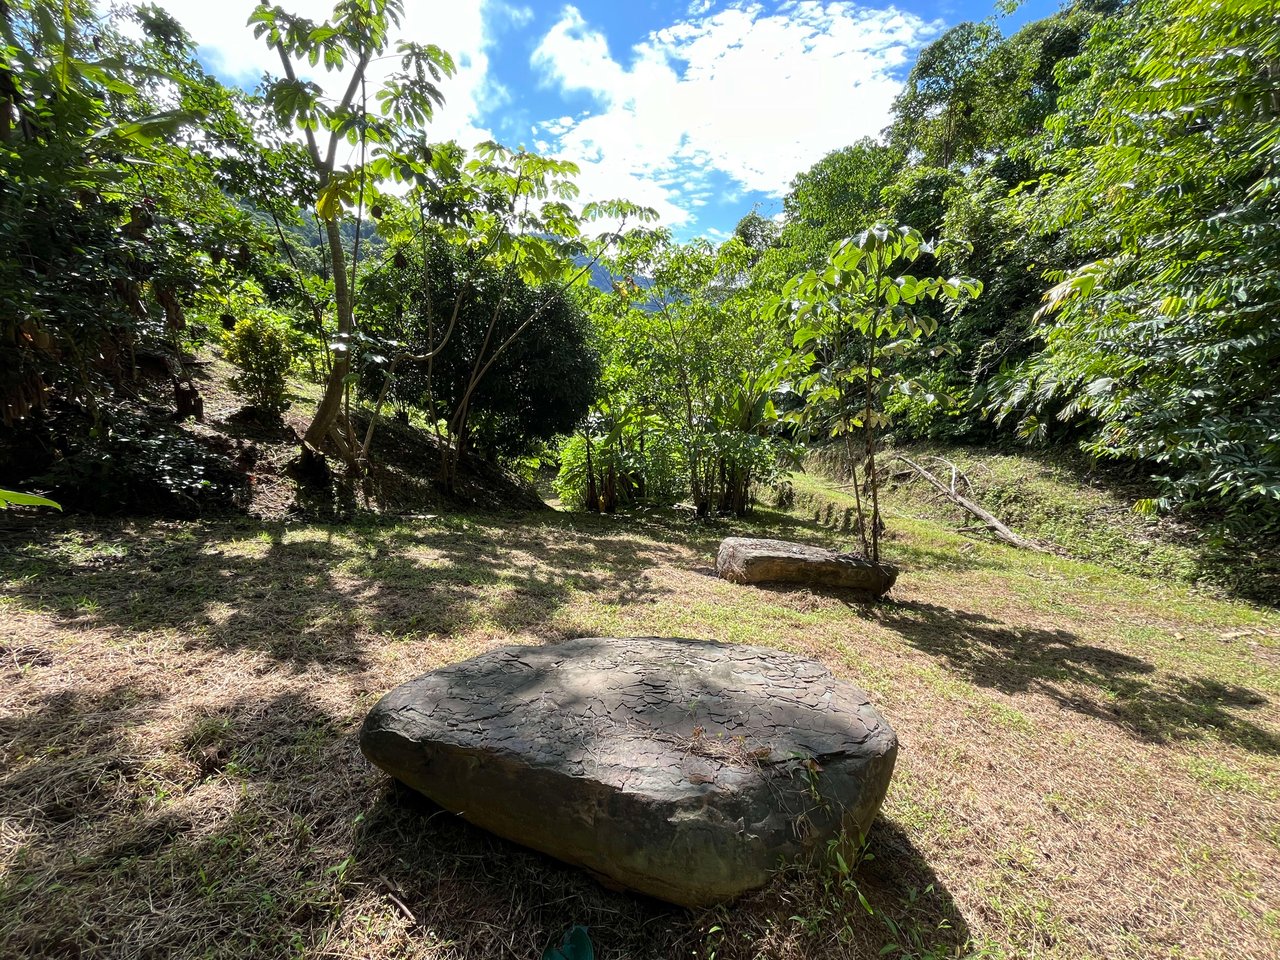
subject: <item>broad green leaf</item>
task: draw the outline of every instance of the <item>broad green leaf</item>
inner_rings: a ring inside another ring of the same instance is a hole
[[[10,505],[51,507],[60,511],[62,510],[61,506],[56,502],[47,498],[4,489],[0,489],[0,510]]]

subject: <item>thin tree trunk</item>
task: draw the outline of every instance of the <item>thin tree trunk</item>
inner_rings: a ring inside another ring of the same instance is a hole
[[[872,551],[867,534],[867,519],[858,482],[858,471],[854,456],[854,445],[851,420],[848,415],[848,402],[841,402],[841,414],[849,473],[849,478],[855,499],[855,505],[858,517],[857,530],[864,558],[870,559]],[[835,350],[837,357],[842,353],[843,338],[837,334]],[[844,388],[842,384],[841,390],[843,395]]]
[[[600,507],[592,459],[590,429],[588,428],[584,433],[586,448],[586,466],[587,474],[586,499],[586,507],[589,512],[599,512]]]
[[[682,361],[680,365],[680,385],[685,407],[685,416],[687,435],[687,457],[689,462],[690,484],[690,493],[697,517],[704,517],[708,512],[708,506],[706,502],[706,490],[701,481],[699,459],[696,452],[695,423],[691,388],[687,371]],[[679,355],[680,345],[671,319],[664,304],[662,312],[671,338],[672,349]]]
[[[612,514],[616,513],[617,499],[617,482],[616,465],[611,461],[603,478],[603,490],[601,496],[601,509],[603,513]]]
[[[864,471],[868,480],[872,505],[870,523],[871,554],[870,559],[873,564],[879,564],[880,516],[878,502],[878,481],[875,466],[876,424],[873,408],[874,394],[874,374],[879,321],[882,311],[879,305],[880,287],[883,277],[883,266],[876,270],[875,285],[877,305],[870,328],[866,370],[866,383],[864,421],[866,448]]]
[[[878,483],[875,470],[875,435],[873,415],[871,406],[873,399],[873,369],[875,350],[875,333],[873,329],[867,372],[866,403],[864,430],[866,441],[864,465],[869,486],[871,503],[870,531],[871,563],[879,563],[879,531],[880,519],[878,503]]]
[[[335,426],[340,413],[347,377],[350,371],[350,336],[353,324],[351,299],[348,285],[345,257],[337,220],[326,220],[325,225],[333,273],[338,339],[343,342],[343,349],[337,353],[325,385],[325,389],[315,415],[304,436],[304,441],[316,449],[321,449],[329,439],[335,438]]]
[[[325,232],[333,273],[338,337],[345,341],[338,357],[333,361],[317,411],[304,435],[304,443],[318,450],[331,440],[344,460],[351,462],[355,452],[353,446],[336,428],[344,397],[347,377],[350,371],[349,341],[353,328],[353,296],[348,284],[346,259],[337,219],[325,220]],[[309,154],[318,177],[320,192],[329,184],[335,164],[338,141],[337,131],[331,133],[326,154],[322,158],[314,130],[306,128],[304,133]],[[363,80],[369,61],[369,53],[363,51],[339,107],[340,112],[349,108]],[[291,81],[297,81],[296,70],[283,43],[277,43],[276,48],[287,78]]]

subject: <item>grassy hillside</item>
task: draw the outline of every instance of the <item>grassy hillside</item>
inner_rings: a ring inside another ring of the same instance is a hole
[[[981,956],[1038,958],[1275,957],[1280,936],[1280,614],[1175,582],[1060,556],[1025,553],[953,532],[931,518],[894,514],[886,552],[905,569],[888,603],[863,606],[824,592],[734,586],[711,575],[719,537],[749,532],[841,546],[844,538],[800,507],[737,526],[691,527],[673,518],[586,518],[553,513],[455,516],[342,528],[305,522],[5,519],[0,539],[0,674],[0,938],[8,957],[168,955],[226,957],[534,957],[573,923],[588,924],[600,957],[800,958]],[[354,735],[365,712],[389,688],[425,670],[506,643],[552,643],[569,636],[659,634],[769,644],[809,655],[865,687],[901,736],[900,765],[865,861],[849,876],[833,861],[789,868],[770,888],[730,906],[694,914],[604,890],[580,872],[486,835],[394,787],[359,756]],[[842,492],[807,476],[801,494],[839,504]]]
[[[1097,463],[1066,447],[1049,450],[912,446],[899,451],[950,483],[949,464],[954,464],[968,480],[967,494],[1019,533],[1075,558],[1102,563],[1120,570],[1190,584],[1219,595],[1235,595],[1273,605],[1280,597],[1280,541],[1227,529],[1210,517],[1143,517],[1133,510],[1135,502],[1157,495],[1153,484],[1140,472],[1127,471],[1113,464]],[[893,460],[892,451],[881,458],[891,478],[884,492],[884,509],[890,525],[899,520],[929,520],[956,530],[976,521]],[[830,481],[838,471],[830,458],[814,455],[806,464],[809,473],[793,476],[798,502],[805,504],[808,516],[841,527],[845,509],[853,505],[852,492]]]

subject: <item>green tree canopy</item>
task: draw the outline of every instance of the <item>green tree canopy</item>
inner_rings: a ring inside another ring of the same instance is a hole
[[[781,241],[788,250],[789,267],[793,271],[820,261],[830,244],[867,226],[876,220],[881,207],[881,190],[893,180],[903,161],[902,152],[887,147],[869,138],[863,138],[854,144],[832,152],[795,177],[784,200],[785,223]]]
[[[1018,419],[1020,433],[1043,436],[1053,419],[1093,423],[1089,449],[1100,456],[1148,459],[1166,467],[1172,495],[1275,508],[1280,499],[1280,326],[1280,77],[1280,21],[1268,1],[1144,0],[1095,30],[1081,59],[1068,67],[1077,77],[1047,125],[1051,138],[1043,165],[1063,172],[1048,176],[1026,215],[1032,229],[1065,233],[1074,261],[1046,297],[1039,352],[1003,379],[996,415]]]

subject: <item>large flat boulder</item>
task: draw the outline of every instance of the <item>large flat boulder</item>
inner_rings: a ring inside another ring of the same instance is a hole
[[[768,648],[663,638],[584,638],[544,647],[505,647],[429,673],[392,690],[369,712],[359,742],[366,757],[389,774],[483,828],[586,869],[606,882],[688,907],[717,903],[764,884],[778,866],[844,831],[864,837],[884,798],[896,759],[897,737],[863,692],[815,662]]]
[[[859,558],[818,547],[778,540],[732,537],[722,541],[717,555],[716,570],[720,577],[737,583],[792,583],[804,585],[850,589],[877,596],[883,595],[892,587],[897,577],[897,568],[884,564],[874,564]]]

